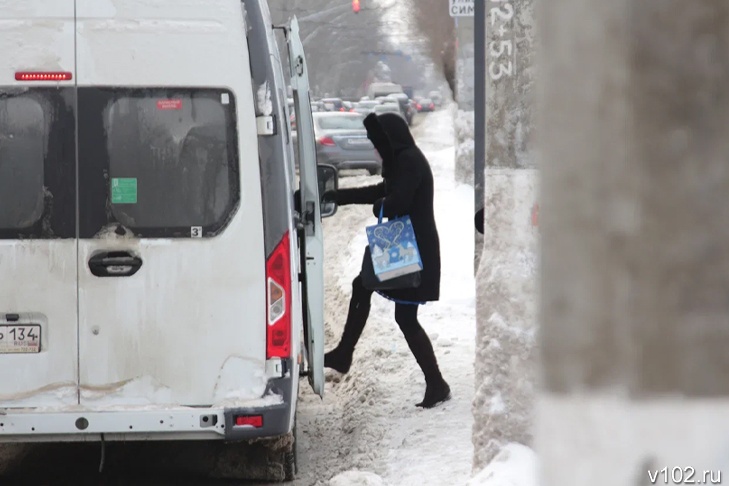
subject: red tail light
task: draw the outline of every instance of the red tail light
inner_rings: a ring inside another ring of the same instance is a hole
[[[423,107],[419,104],[417,104],[416,107],[417,110],[421,110],[422,108]]]
[[[68,72],[15,72],[15,80],[20,81],[67,81],[72,79],[72,73]]]
[[[260,428],[263,426],[263,417],[259,415],[254,416],[235,416],[235,426],[247,426],[251,427]]]
[[[286,233],[267,261],[267,328],[266,351],[267,359],[274,358],[289,358],[291,354],[291,287],[289,234]]]
[[[326,136],[318,139],[319,144],[320,144],[324,146],[334,146],[336,145],[334,141],[331,137],[326,137]]]
[[[431,103],[430,105],[430,109],[434,109],[434,104]]]

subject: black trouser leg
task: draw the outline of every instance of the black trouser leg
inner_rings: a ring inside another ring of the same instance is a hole
[[[434,383],[443,379],[442,378],[437,362],[432,344],[427,334],[418,321],[417,316],[419,306],[415,305],[396,304],[395,313],[395,319],[401,330],[413,355],[424,374],[426,383]]]
[[[372,291],[363,287],[361,278],[357,275],[352,284],[353,288],[347,318],[341,339],[337,347],[325,355],[325,366],[336,370],[342,373],[347,373],[351,365],[352,357],[355,347],[363,331],[370,312]]]
[[[440,402],[447,400],[450,396],[450,388],[442,376],[437,361],[432,344],[427,334],[418,321],[417,316],[419,305],[396,304],[395,319],[403,333],[409,347],[424,375],[426,383],[426,391],[424,400],[418,406],[429,408]]]

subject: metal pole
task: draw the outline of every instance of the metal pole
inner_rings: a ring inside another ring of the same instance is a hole
[[[484,204],[484,185],[486,130],[486,52],[485,45],[486,29],[485,15],[486,11],[485,4],[486,0],[474,0],[474,110],[474,134],[475,138],[474,153],[474,211],[479,210]],[[480,236],[474,229],[476,243]],[[478,255],[480,251],[477,245],[475,250]]]

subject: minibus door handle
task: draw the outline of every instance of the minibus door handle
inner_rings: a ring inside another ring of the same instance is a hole
[[[136,274],[141,267],[143,263],[142,259],[125,251],[112,251],[108,252],[101,252],[91,257],[88,263],[91,273],[98,277],[128,277]]]

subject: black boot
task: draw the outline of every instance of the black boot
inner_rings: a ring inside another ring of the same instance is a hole
[[[416,404],[417,407],[428,408],[432,408],[441,403],[449,400],[451,396],[450,388],[446,381],[441,377],[439,381],[435,383],[427,382],[425,395],[423,401]]]
[[[422,332],[418,339],[418,350],[416,358],[424,374],[426,383],[426,389],[424,397],[422,401],[416,404],[417,407],[428,408],[432,408],[440,403],[447,401],[451,398],[451,391],[449,386],[443,377],[439,369],[432,345],[425,331],[421,329]]]
[[[345,374],[350,370],[352,360],[353,350],[344,350],[338,346],[338,347],[325,354],[324,359],[324,366],[327,368],[334,369],[340,373]]]
[[[396,320],[404,335],[408,345],[424,375],[426,383],[426,392],[423,400],[415,405],[424,408],[431,408],[440,403],[449,400],[451,396],[450,387],[444,379],[439,369],[432,344],[427,334],[417,320],[417,306],[396,305]]]
[[[347,373],[351,366],[354,349],[362,333],[368,317],[370,309],[370,304],[372,292],[364,288],[361,284],[361,278],[357,277],[353,282],[353,292],[349,307],[349,311],[340,342],[336,348],[325,354],[324,359],[324,366],[335,370],[343,374]]]

